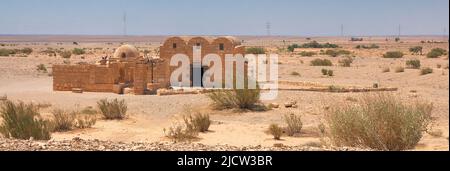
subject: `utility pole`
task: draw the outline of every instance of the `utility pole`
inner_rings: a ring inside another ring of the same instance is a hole
[[[271,36],[271,23],[269,22],[266,23],[267,36]]]
[[[399,25],[398,28],[398,38],[400,38],[401,34],[401,25]]]
[[[341,37],[344,37],[344,26],[345,25],[341,24]]]
[[[127,14],[125,11],[123,14],[123,35],[126,36],[127,36]]]

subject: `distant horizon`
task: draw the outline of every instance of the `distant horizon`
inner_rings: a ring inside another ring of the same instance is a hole
[[[128,35],[132,36],[153,35],[199,35],[274,36],[313,36],[317,37],[344,36],[348,37],[414,35],[449,35],[449,0],[378,0],[374,1],[364,0],[348,0],[344,1],[326,0],[309,1],[305,0],[244,0],[237,3],[233,1],[187,0],[98,0],[94,1],[84,0],[3,0],[4,8],[0,17],[1,24],[0,35]]]

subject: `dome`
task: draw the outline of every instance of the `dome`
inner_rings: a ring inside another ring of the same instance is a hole
[[[116,49],[114,54],[114,58],[119,59],[120,59],[120,61],[132,60],[137,58],[139,57],[139,53],[138,49],[131,45],[125,44],[127,45],[123,45]]]

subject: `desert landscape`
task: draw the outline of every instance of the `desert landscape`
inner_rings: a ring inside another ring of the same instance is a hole
[[[40,140],[30,139],[20,140],[0,137],[0,150],[164,150],[291,150],[295,151],[350,150],[375,150],[370,148],[354,146],[337,146],[329,141],[326,114],[330,109],[341,104],[356,104],[369,94],[388,93],[406,104],[417,102],[432,103],[431,120],[417,144],[409,150],[430,151],[449,151],[449,83],[448,36],[381,36],[353,38],[349,37],[306,37],[284,36],[236,36],[247,49],[262,49],[266,54],[275,53],[279,55],[279,91],[276,100],[258,102],[268,109],[262,110],[241,110],[231,109],[217,110],[207,93],[182,93],[170,95],[142,95],[87,92],[53,91],[52,66],[58,64],[78,64],[82,63],[95,64],[104,56],[111,56],[116,48],[124,44],[130,44],[137,48],[142,56],[159,57],[159,48],[167,36],[15,36],[2,35],[0,39],[0,101],[21,101],[38,105],[40,114],[51,121],[56,108],[83,113],[93,118],[93,123],[83,127],[75,126],[67,130],[52,132],[50,140]],[[210,125],[207,131],[198,133],[195,137],[188,140],[175,140],[168,135],[169,128],[178,122],[183,122],[182,116],[190,112],[208,114]],[[127,106],[126,116],[122,119],[104,119],[99,111],[97,102],[104,98],[124,100]],[[289,136],[284,129],[278,141],[269,129],[273,123],[284,128],[286,118],[292,114],[301,118],[301,130]],[[338,47],[307,47],[316,43],[320,45],[330,44]],[[330,60],[331,64],[315,64],[318,59]],[[442,48],[445,52],[436,56],[431,53]],[[69,56],[63,52],[70,52]]]

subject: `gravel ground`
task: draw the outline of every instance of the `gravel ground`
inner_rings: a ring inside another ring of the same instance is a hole
[[[51,140],[46,142],[44,141],[22,140],[12,139],[0,139],[0,151],[368,151],[365,149],[351,148],[347,147],[331,148],[322,148],[306,146],[288,146],[278,145],[273,147],[251,146],[236,147],[236,146],[221,145],[211,146],[195,143],[181,143],[159,142],[154,142],[150,143],[144,142],[136,142],[128,143],[94,140],[85,140],[78,138],[73,138],[72,140],[56,141]]]

